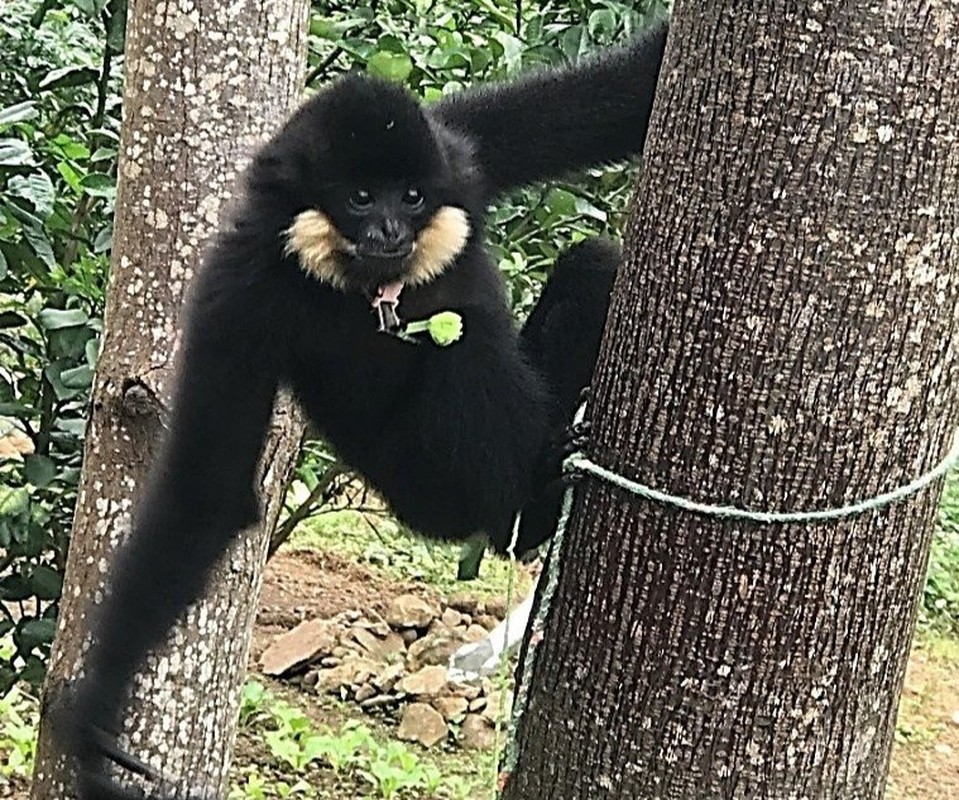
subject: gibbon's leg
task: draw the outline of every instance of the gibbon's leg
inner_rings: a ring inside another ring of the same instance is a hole
[[[531,362],[545,378],[553,399],[549,414],[551,439],[554,445],[548,456],[554,462],[544,466],[540,473],[547,475],[547,482],[522,509],[517,554],[525,553],[553,535],[560,507],[563,488],[560,480],[560,454],[568,439],[567,431],[579,404],[583,389],[589,385],[597,359],[613,284],[621,257],[620,245],[610,240],[597,237],[574,246],[560,256],[538,302],[530,314],[521,332],[522,347]]]
[[[183,610],[201,594],[212,566],[238,531],[258,518],[254,479],[277,388],[283,341],[279,328],[285,313],[278,280],[269,278],[270,271],[249,266],[258,255],[249,241],[224,241],[198,276],[191,296],[170,426],[137,508],[130,537],[111,567],[111,592],[95,612],[92,644],[83,676],[76,688],[66,691],[62,709],[54,709],[56,733],[63,738],[67,751],[79,757],[78,785],[80,800],[123,800],[143,795],[120,788],[112,779],[110,762],[137,773],[137,763],[117,749],[116,733],[121,727],[123,703],[132,676],[149,650],[161,642]]]

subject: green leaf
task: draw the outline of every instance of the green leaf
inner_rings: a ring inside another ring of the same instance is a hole
[[[81,309],[69,309],[65,310],[55,309],[42,309],[37,316],[37,322],[39,326],[48,331],[84,325],[88,322],[89,318],[88,314]]]
[[[35,164],[33,154],[28,144],[19,139],[9,138],[2,138],[0,141],[0,166],[31,166]]]
[[[93,371],[88,365],[81,365],[81,366],[62,371],[60,376],[64,387],[70,389],[87,389],[92,385],[93,375]]]
[[[7,126],[14,123],[36,118],[38,114],[35,101],[25,101],[0,109],[0,126]]]
[[[618,23],[617,15],[610,9],[599,9],[591,12],[588,22],[588,29],[590,37],[595,41],[604,42],[610,41],[615,35],[617,29]]]
[[[111,199],[115,197],[116,187],[114,179],[108,175],[101,173],[91,173],[81,178],[80,185],[88,195],[109,198]]]
[[[52,269],[56,267],[56,259],[50,242],[42,228],[26,225],[22,229],[22,234],[38,257],[44,264],[47,268]]]
[[[23,519],[29,510],[30,502],[30,496],[29,489],[22,487],[12,488],[0,486],[0,518],[4,519],[17,520]]]
[[[73,4],[84,13],[91,17],[96,17],[105,9],[110,0],[73,0]]]
[[[407,53],[396,53],[385,51],[379,51],[371,56],[367,61],[367,68],[370,73],[388,80],[400,83],[405,81],[413,70],[413,62]]]
[[[27,654],[36,647],[52,643],[56,630],[56,621],[52,619],[31,619],[19,626],[19,630],[14,635],[14,639],[20,651]]]
[[[28,580],[32,594],[41,600],[53,601],[58,599],[61,595],[63,579],[60,573],[47,565],[39,565],[34,568]]]
[[[0,313],[0,328],[8,328],[19,327],[27,323],[27,319],[14,311],[5,311]]]
[[[8,188],[11,194],[28,200],[33,206],[38,215],[46,219],[52,211],[55,198],[55,190],[52,182],[47,174],[41,170],[26,176],[20,175],[13,175],[8,182]]]
[[[32,454],[24,457],[24,475],[27,481],[37,488],[45,488],[53,481],[56,476],[56,466],[52,459],[45,455],[39,454]]]
[[[73,65],[52,70],[37,84],[38,90],[49,90],[72,87],[94,83],[99,77],[97,71],[91,68]]]

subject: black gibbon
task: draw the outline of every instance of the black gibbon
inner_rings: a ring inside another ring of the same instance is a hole
[[[591,375],[617,254],[601,243],[577,248],[557,271],[520,339],[508,305],[501,276],[484,248],[484,214],[491,199],[502,191],[634,155],[643,147],[667,31],[659,25],[641,39],[571,67],[543,71],[512,82],[462,92],[425,108],[401,87],[363,76],[345,76],[306,102],[255,157],[245,177],[244,195],[230,223],[221,230],[190,290],[172,419],[135,514],[132,533],[112,568],[112,591],[96,612],[94,638],[83,675],[58,710],[56,728],[77,759],[79,800],[127,800],[144,795],[115,781],[114,766],[141,773],[144,767],[117,747],[124,701],[134,671],[203,588],[210,569],[238,531],[258,519],[255,477],[277,388],[288,387],[338,454],[380,492],[400,520],[426,536],[458,540],[484,531],[498,551],[507,547],[515,514],[528,502],[548,511],[556,499],[543,490],[557,475],[556,434],[568,421],[576,395]],[[443,311],[460,314],[463,335],[450,346],[392,335],[405,323]],[[524,528],[518,550],[527,549],[551,534],[549,513],[533,513]]]

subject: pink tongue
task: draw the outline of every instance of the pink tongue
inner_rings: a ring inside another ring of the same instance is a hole
[[[390,283],[384,284],[378,287],[377,297],[374,301],[374,305],[378,305],[381,303],[398,304],[399,300],[399,296],[402,290],[404,285],[402,281],[395,281]]]

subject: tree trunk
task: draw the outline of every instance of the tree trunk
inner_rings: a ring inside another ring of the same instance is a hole
[[[959,417],[959,6],[958,0],[835,0],[823,3],[686,0],[677,6],[635,206],[592,394],[592,460],[642,483],[699,501],[765,510],[811,510],[839,506],[904,484],[937,464],[949,448]],[[772,526],[718,520],[637,498],[589,477],[577,491],[556,591],[537,652],[528,709],[519,726],[519,762],[505,789],[504,800],[654,800],[745,798],[868,800],[882,797],[897,707],[937,503],[938,484],[901,503],[839,523]]]
[[[101,600],[112,556],[129,529],[130,514],[163,424],[172,380],[178,314],[185,287],[197,265],[206,240],[217,227],[219,212],[254,145],[286,116],[300,96],[304,69],[308,4],[302,0],[280,0],[264,5],[247,0],[231,3],[197,0],[157,4],[136,0],[129,7],[123,130],[113,255],[104,344],[98,368],[58,633],[48,676],[48,688],[77,677],[88,642],[87,603]],[[280,511],[286,483],[298,451],[300,424],[289,404],[281,403],[263,463],[262,486],[266,511],[264,524],[245,532],[217,570],[208,595],[191,610],[172,636],[173,647],[153,655],[135,687],[126,733],[132,751],[171,778],[181,777],[203,796],[223,795],[235,731],[239,686],[242,680],[269,534]],[[42,727],[32,800],[60,800],[71,796],[69,767]]]

